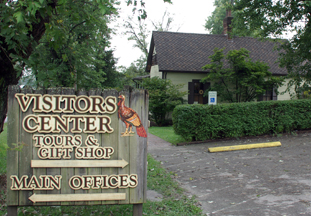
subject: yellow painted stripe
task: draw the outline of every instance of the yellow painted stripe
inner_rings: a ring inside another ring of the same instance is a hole
[[[218,147],[214,147],[208,148],[208,151],[211,152],[231,151],[240,150],[241,150],[257,148],[274,147],[281,146],[281,143],[279,142],[271,142],[267,143],[263,143],[253,144],[240,145],[230,146]]]

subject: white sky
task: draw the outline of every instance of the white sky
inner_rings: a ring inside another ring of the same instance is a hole
[[[178,32],[197,33],[208,33],[204,27],[205,21],[209,15],[210,16],[214,9],[213,4],[214,0],[172,0],[173,4],[164,3],[163,0],[145,0],[146,3],[145,8],[147,12],[148,18],[146,19],[156,22],[160,21],[166,9],[170,13],[170,17],[173,17],[174,21],[172,24],[172,31],[176,31],[180,27]],[[111,47],[115,50],[114,55],[118,60],[117,67],[122,65],[127,67],[142,55],[142,52],[137,48],[133,48],[134,41],[128,41],[128,36],[121,33],[125,31],[125,30],[121,23],[126,19],[128,15],[132,15],[131,6],[127,7],[123,1],[121,4],[120,16],[117,20],[118,25],[116,35],[112,35]],[[150,43],[151,38],[151,34],[147,42]],[[151,25],[149,31],[153,30]],[[146,23],[152,23],[147,21],[146,21]],[[116,23],[113,24],[116,26]]]

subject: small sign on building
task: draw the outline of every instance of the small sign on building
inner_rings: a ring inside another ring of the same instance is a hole
[[[208,98],[208,105],[216,105],[217,103],[217,91],[209,91]]]

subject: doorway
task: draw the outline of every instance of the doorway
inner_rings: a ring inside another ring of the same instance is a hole
[[[192,82],[188,82],[188,88],[189,92],[188,99],[188,104],[206,104],[208,103],[208,99],[207,95],[206,97],[203,96],[205,91],[209,88],[210,84],[211,83],[204,83],[204,84],[198,80],[192,80]]]

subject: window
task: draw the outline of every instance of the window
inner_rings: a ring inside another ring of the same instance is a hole
[[[277,90],[273,87],[271,88],[266,90],[266,91],[263,95],[259,96],[258,100],[256,101],[264,101],[277,100],[277,95],[275,90]]]

